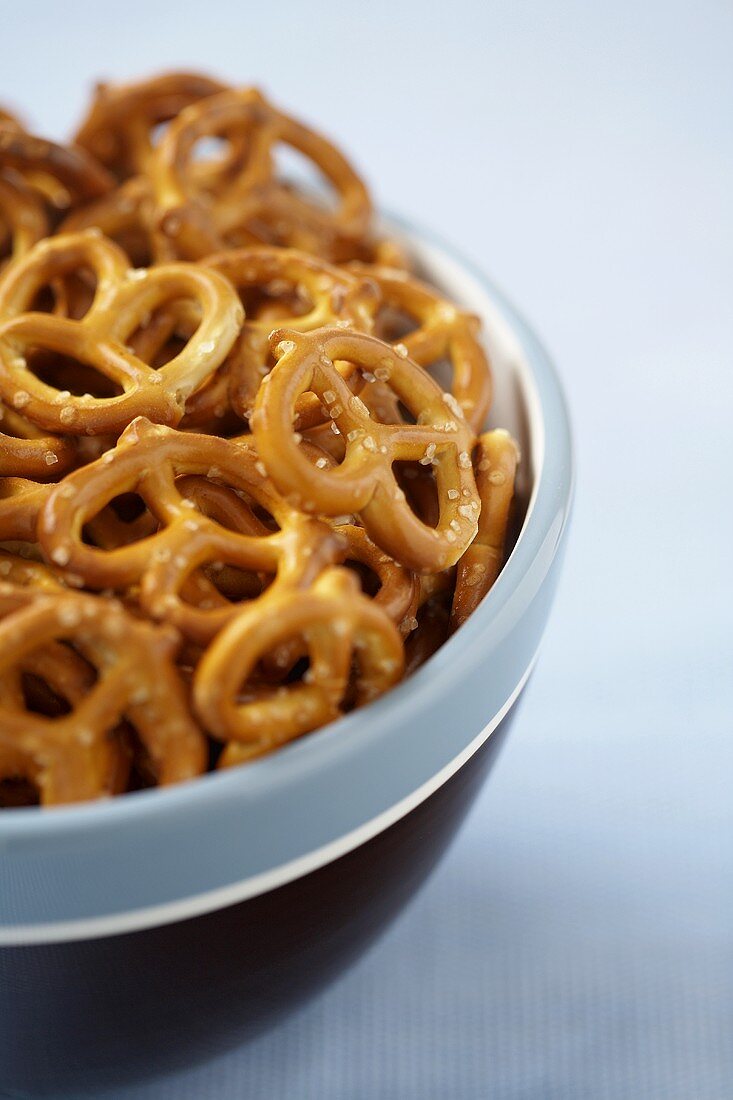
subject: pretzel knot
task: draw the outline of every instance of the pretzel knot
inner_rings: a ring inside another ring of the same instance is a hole
[[[228,282],[215,271],[188,264],[163,265],[149,270],[131,270],[124,252],[93,230],[44,240],[8,269],[0,282],[0,396],[37,425],[49,431],[94,435],[120,432],[134,416],[143,415],[163,423],[178,423],[184,412],[186,399],[209,378],[227,355],[237,335],[243,316],[241,304]],[[129,350],[128,341],[156,309],[178,300],[193,301],[200,317],[198,326],[182,351],[156,371]],[[113,396],[74,395],[45,382],[35,374],[28,352],[39,349],[68,356],[82,363],[121,391]],[[94,298],[80,321],[33,311],[33,303],[40,290],[56,278],[90,269],[96,280]]]
[[[329,141],[276,109],[255,89],[227,91],[194,104],[178,115],[161,142],[150,172],[155,184],[161,215],[161,229],[173,239],[180,255],[194,260],[224,247],[260,240],[300,248],[338,261],[352,257],[369,228],[371,205],[366,188],[348,161]],[[311,160],[336,193],[334,210],[311,200],[276,178],[273,151],[277,144],[287,144]],[[231,149],[219,166],[215,160],[202,178],[202,163],[195,158],[199,140],[203,138],[226,138]]]
[[[139,603],[154,618],[172,622],[191,639],[204,644],[241,609],[227,600],[205,576],[197,575],[197,589],[204,595],[197,606],[184,600],[184,589],[194,573],[206,567],[230,566],[234,569],[275,578],[275,586],[306,587],[342,550],[342,542],[326,523],[299,513],[281,498],[264,475],[259,457],[252,446],[216,437],[179,432],[139,418],[123,433],[116,447],[97,461],[79,469],[51,489],[38,523],[38,538],[47,560],[73,576],[80,576],[88,587],[121,589],[140,584]],[[126,493],[138,493],[157,523],[158,530],[132,543],[107,550],[84,542],[84,527],[115,498]],[[263,588],[255,576],[255,589]]]
[[[352,658],[358,667],[355,689],[356,706],[375,699],[403,677],[404,655],[400,634],[383,610],[359,591],[359,582],[351,572],[337,567],[326,570],[311,587],[302,592],[280,589],[239,614],[210,645],[200,662],[194,680],[194,706],[209,732],[228,744],[219,763],[223,767],[249,760],[342,715],[350,681]],[[301,681],[279,688],[246,688],[259,659],[295,638],[304,640],[310,664]]]
[[[125,751],[115,731],[123,717],[134,727],[149,754],[159,783],[168,784],[192,777],[205,770],[207,753],[204,737],[188,713],[182,684],[172,661],[178,644],[174,633],[130,617],[117,603],[75,593],[41,593],[4,584],[0,585],[0,745],[0,769],[7,776],[23,775],[38,786],[43,804],[77,801],[115,792],[125,768]],[[21,675],[28,670],[67,705],[57,714],[43,714],[27,709]]]
[[[307,511],[330,515],[358,513],[367,532],[384,551],[417,572],[437,572],[454,564],[476,535],[479,504],[470,456],[474,438],[470,428],[455,410],[455,403],[421,367],[374,337],[333,328],[305,334],[285,329],[275,330],[270,341],[279,360],[260,388],[251,425],[259,453],[276,487],[294,504]],[[302,448],[292,423],[296,404],[303,392],[315,392],[344,438],[346,455],[339,465],[329,468],[327,461],[313,463]],[[333,362],[347,359],[363,373],[386,382],[417,423],[383,424],[373,418],[360,398],[353,394]],[[412,511],[396,479],[392,464],[405,461],[420,462],[433,468],[440,512],[434,528],[421,521]]]

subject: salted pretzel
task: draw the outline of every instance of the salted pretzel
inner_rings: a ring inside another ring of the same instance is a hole
[[[338,717],[349,685],[352,657],[358,665],[355,700],[357,705],[373,700],[400,680],[405,657],[399,633],[382,609],[360,592],[357,578],[347,570],[332,568],[323,572],[309,589],[300,593],[288,588],[273,592],[239,614],[217,637],[201,659],[194,680],[194,706],[204,726],[216,737],[228,743],[219,764],[227,767],[253,758]],[[260,658],[294,637],[304,639],[311,662],[302,681],[283,687],[254,689],[251,699],[246,687]]]
[[[355,263],[350,266],[360,274],[373,280],[379,287],[386,327],[395,314],[410,327],[407,331],[399,331],[399,341],[407,350],[410,357],[427,369],[447,361],[451,371],[450,389],[464,417],[475,431],[479,431],[484,424],[492,396],[492,382],[490,366],[479,336],[480,322],[476,316],[459,309],[429,286],[403,271],[388,267]],[[390,340],[390,333],[380,330],[381,320],[377,317],[377,334]]]
[[[138,414],[169,424],[181,420],[188,397],[214,373],[232,346],[241,325],[242,307],[230,284],[215,271],[191,264],[170,264],[147,270],[132,270],[123,252],[94,230],[43,240],[6,272],[0,281],[0,396],[38,426],[52,432],[93,435],[120,431]],[[201,321],[183,350],[157,372],[128,350],[127,342],[153,311],[179,299],[195,301]],[[77,396],[47,384],[35,375],[26,351],[38,347],[79,360],[123,391],[110,397]],[[54,279],[88,268],[96,279],[96,291],[86,314],[79,320],[32,311],[37,292]]]
[[[154,153],[156,128],[174,118],[185,108],[203,98],[225,91],[229,86],[203,75],[187,72],[171,72],[143,81],[115,85],[107,83],[97,84],[91,106],[75,135],[75,143],[89,152],[121,180],[148,171]]]
[[[173,663],[177,640],[172,632],[132,618],[117,602],[74,593],[48,594],[3,584],[0,588],[0,744],[0,760],[4,751],[24,760],[24,774],[38,786],[43,804],[83,800],[114,792],[121,748],[113,731],[124,716],[134,728],[150,756],[161,786],[197,776],[206,767],[206,742],[189,713],[180,680]],[[31,712],[24,706],[16,680],[28,656],[40,652],[35,673],[45,676],[43,649],[60,641],[67,642],[93,669],[97,677],[83,695],[52,681],[74,706],[70,713],[51,718]]]
[[[474,438],[466,422],[454,412],[452,396],[446,397],[422,368],[374,337],[335,328],[305,334],[285,329],[275,330],[270,340],[278,361],[260,389],[251,423],[258,451],[277,489],[304,510],[329,515],[358,513],[368,533],[381,548],[408,567],[420,572],[437,572],[455,563],[476,534],[479,506],[470,458]],[[315,392],[345,440],[345,460],[335,468],[319,468],[301,451],[293,423],[294,409],[302,393]],[[415,424],[383,424],[372,418],[363,402],[352,393],[333,362],[346,359],[365,372],[381,371],[400,400],[419,422]],[[435,527],[427,527],[410,509],[393,471],[393,462],[418,460],[433,466],[439,498],[440,519]]]
[[[86,586],[94,589],[140,587],[140,603],[150,616],[175,624],[191,639],[204,643],[237,613],[237,606],[217,597],[216,589],[209,588],[211,606],[193,606],[183,601],[181,589],[194,571],[221,562],[245,571],[275,575],[278,586],[303,588],[339,554],[340,540],[328,525],[295,510],[276,493],[261,471],[260,459],[253,447],[216,437],[182,433],[138,418],[123,433],[114,451],[69,475],[50,492],[38,524],[38,538],[49,563],[58,567],[62,576],[81,576]],[[85,544],[83,534],[85,524],[125,491],[140,495],[159,524],[159,530],[137,542],[109,550]],[[273,517],[278,529],[269,528],[255,517],[250,506],[237,497],[236,508],[225,517],[235,529],[216,521],[216,499],[209,515],[196,508],[196,501],[184,497],[175,479],[194,475],[242,494]]]
[[[369,229],[372,212],[368,191],[350,164],[330,142],[272,106],[259,91],[250,88],[223,92],[186,108],[170,126],[156,151],[150,173],[155,185],[163,232],[172,239],[182,257],[196,259],[223,248],[257,240],[300,248],[337,261],[352,257]],[[277,179],[273,153],[277,145],[288,145],[310,159],[330,184],[338,200],[333,211]],[[201,163],[194,158],[201,138],[224,138],[236,154],[214,163],[208,177],[201,179]],[[212,186],[212,173],[218,185]]]
[[[505,429],[496,429],[480,436],[475,459],[476,481],[481,501],[481,510],[476,538],[458,563],[451,618],[451,630],[457,629],[476,608],[496,580],[503,564],[504,552],[519,453],[516,443]]]

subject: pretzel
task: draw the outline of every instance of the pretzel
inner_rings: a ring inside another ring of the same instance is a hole
[[[399,339],[411,358],[427,369],[446,360],[451,364],[451,391],[464,417],[475,431],[479,431],[484,424],[492,399],[492,382],[489,362],[479,339],[480,322],[477,317],[459,309],[424,283],[402,271],[387,267],[353,263],[350,267],[359,274],[373,280],[380,289],[383,312],[407,319],[413,326],[407,334],[400,333]],[[379,332],[386,340],[387,335]]]
[[[114,792],[121,750],[112,733],[124,715],[133,725],[151,757],[161,786],[199,775],[206,763],[206,742],[188,713],[181,683],[172,662],[178,639],[170,632],[132,618],[116,602],[78,594],[43,594],[2,584],[0,588],[0,614],[5,616],[0,624],[0,751],[23,757],[23,773],[37,784],[44,805],[98,797]],[[73,705],[71,713],[52,718],[27,711],[12,684],[27,657],[41,650],[36,671],[47,675],[42,649],[60,641],[68,641],[96,672],[96,680],[84,694],[57,684]]]
[[[138,82],[115,85],[104,83],[97,84],[93,101],[75,136],[75,143],[90,152],[120,179],[148,171],[154,152],[154,132],[158,126],[176,117],[181,110],[203,98],[227,90],[227,85],[200,74],[185,72],[170,72],[154,78]]]
[[[519,457],[518,447],[507,431],[497,429],[480,436],[475,462],[476,481],[481,501],[481,510],[476,538],[458,563],[455,591],[451,613],[451,631],[457,629],[473,612],[494,583],[502,567],[511,504],[514,492],[515,473]]]
[[[435,382],[417,365],[374,337],[332,328],[305,334],[285,329],[275,330],[270,340],[278,362],[259,391],[251,425],[258,451],[277,489],[305,510],[329,515],[358,513],[371,538],[387,553],[417,572],[435,572],[454,564],[475,536],[479,507],[470,459],[473,437],[468,425],[456,413]],[[302,392],[316,393],[346,441],[344,461],[335,469],[320,468],[303,454],[292,426],[295,405]],[[361,400],[353,395],[333,363],[344,358],[368,373],[381,372],[403,404],[421,420],[419,424],[385,425],[373,419]],[[439,496],[440,517],[436,527],[428,527],[411,511],[391,469],[395,461],[422,460],[434,468]]]
[[[255,88],[224,92],[186,108],[170,126],[154,156],[151,170],[161,214],[160,226],[184,258],[196,259],[226,247],[256,240],[299,248],[335,260],[348,259],[368,231],[372,206],[365,186],[342,154],[324,138],[277,110]],[[331,185],[338,199],[333,212],[276,179],[273,152],[276,144],[287,144],[311,160]],[[239,165],[235,154],[213,169],[218,186],[213,187],[209,177],[202,186],[200,164],[193,159],[200,138],[226,138],[234,148],[243,150]]]
[[[171,622],[194,641],[207,642],[237,611],[237,607],[217,597],[215,588],[205,586],[213,606],[191,606],[182,600],[181,588],[194,571],[221,561],[242,570],[276,574],[276,586],[306,587],[324,566],[336,558],[341,542],[326,524],[299,513],[278,496],[260,470],[259,458],[253,447],[215,437],[183,433],[138,419],[123,433],[116,448],[97,461],[69,475],[50,492],[38,523],[38,538],[47,560],[67,575],[81,576],[87,587],[120,589],[140,584],[140,605],[154,618]],[[132,544],[106,550],[83,542],[83,526],[121,493],[135,492],[143,499],[160,526],[158,531]],[[175,479],[195,475],[244,494],[273,517],[280,529],[273,531],[256,519],[248,505],[236,496],[236,513],[226,516],[241,529],[230,530],[182,495]]]
[[[34,247],[28,255],[8,269],[0,282],[0,395],[37,425],[53,432],[100,434],[120,431],[138,414],[166,423],[177,423],[183,415],[186,399],[215,371],[230,350],[242,321],[242,308],[230,285],[217,272],[188,264],[171,264],[144,271],[130,269],[123,251],[93,231],[47,239]],[[157,372],[137,358],[125,344],[154,309],[181,298],[194,300],[201,314],[199,326],[184,349]],[[122,389],[120,395],[110,397],[75,396],[42,382],[33,372],[26,356],[28,347],[40,347],[76,358]],[[93,301],[81,321],[29,311],[38,290],[53,279],[89,267],[98,281]]]
[[[357,578],[347,570],[333,568],[325,571],[309,589],[300,593],[288,588],[273,592],[239,614],[217,637],[201,659],[194,680],[194,704],[198,715],[212,735],[228,743],[219,763],[224,767],[249,760],[340,716],[349,681],[352,655],[360,666],[356,684],[357,706],[376,698],[401,679],[404,662],[402,643],[396,627],[378,606],[360,593]],[[305,640],[310,659],[309,671],[301,682],[286,687],[263,689],[252,698],[240,699],[260,657],[295,637]]]

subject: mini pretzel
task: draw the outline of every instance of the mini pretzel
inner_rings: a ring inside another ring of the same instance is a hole
[[[93,231],[47,239],[34,247],[28,255],[8,269],[0,282],[0,395],[37,425],[49,431],[94,434],[120,431],[138,414],[166,423],[177,423],[183,415],[186,399],[216,370],[232,346],[242,321],[242,307],[232,288],[217,272],[188,264],[163,265],[149,270],[132,271],[122,250]],[[184,349],[157,372],[130,352],[125,343],[155,309],[178,299],[193,299],[200,311],[200,324]],[[25,356],[28,347],[40,347],[78,359],[123,389],[119,397],[74,396],[37,379]],[[98,280],[92,303],[81,321],[29,311],[37,292],[53,279],[89,267]]]
[[[157,126],[176,117],[181,110],[203,98],[227,90],[227,85],[202,75],[188,72],[171,72],[149,80],[117,85],[102,83],[97,85],[93,102],[75,137],[76,144],[87,150],[121,179],[148,171],[154,152],[153,134]]]
[[[194,677],[194,705],[204,725],[216,737],[228,743],[219,764],[225,767],[251,759],[340,716],[349,683],[352,657],[357,660],[356,704],[363,704],[377,697],[401,679],[404,665],[403,645],[396,627],[374,602],[361,594],[357,578],[346,570],[335,568],[325,571],[310,588],[302,592],[280,589],[240,612],[207,649]],[[260,658],[296,637],[304,639],[311,662],[304,680],[286,687],[261,689],[253,698],[247,698],[246,686]]]
[[[5,616],[0,624],[0,753],[10,753],[24,760],[23,774],[37,785],[44,805],[99,797],[115,791],[120,749],[112,734],[123,715],[133,725],[152,759],[160,785],[177,782],[201,773],[206,763],[206,742],[188,713],[182,685],[172,662],[177,642],[172,633],[132,618],[116,602],[77,594],[43,594],[2,584],[0,588],[0,614]],[[65,640],[96,670],[97,680],[80,699],[73,690],[64,693],[74,705],[70,713],[53,718],[28,711],[10,685],[25,661],[40,650],[37,671],[43,675],[43,648]]]
[[[341,542],[327,525],[299,513],[278,496],[262,473],[260,461],[253,448],[216,437],[177,432],[139,418],[123,433],[116,448],[95,462],[72,473],[51,490],[38,524],[38,538],[48,560],[65,572],[81,576],[88,587],[118,589],[140,584],[140,602],[150,616],[172,622],[194,641],[207,642],[238,610],[223,599],[213,607],[193,606],[183,601],[181,591],[189,576],[207,564],[223,562],[243,570],[276,574],[278,586],[306,587],[339,553]],[[87,545],[83,540],[83,526],[115,498],[126,491],[138,493],[160,525],[160,530],[134,543],[109,550]],[[241,530],[231,530],[197,509],[194,501],[184,497],[175,479],[193,476],[204,477],[245,495],[273,516],[280,529],[273,531],[255,522],[249,507],[237,497],[237,515],[232,517]]]
[[[358,514],[369,534],[380,547],[409,568],[422,572],[437,572],[455,563],[476,534],[479,504],[470,460],[473,436],[466,422],[455,413],[453,397],[442,394],[437,384],[418,365],[375,338],[334,328],[306,334],[284,329],[273,332],[271,342],[279,361],[260,388],[251,425],[258,451],[276,487],[303,510],[328,514]],[[346,440],[344,461],[334,469],[320,468],[304,455],[292,426],[295,406],[302,393],[315,392]],[[347,359],[361,370],[383,377],[409,411],[419,418],[419,424],[383,424],[373,419],[362,401],[352,393],[334,365],[335,360]],[[435,527],[426,526],[410,509],[392,469],[394,461],[420,461],[433,466],[439,499],[439,521]]]
[[[481,501],[478,534],[459,562],[457,568],[456,585],[451,614],[451,630],[457,629],[473,612],[494,583],[501,570],[519,453],[516,443],[504,429],[497,429],[481,436],[475,460],[476,481]]]
[[[355,264],[350,266],[360,274],[374,280],[381,292],[383,309],[409,320],[416,327],[399,338],[411,358],[427,369],[446,360],[450,363],[452,374],[451,391],[464,417],[475,431],[479,431],[484,424],[492,398],[492,381],[489,363],[479,338],[480,323],[478,317],[460,310],[425,284],[403,271],[384,267]]]
[[[151,171],[161,211],[161,230],[173,239],[180,255],[194,259],[226,247],[257,239],[311,251],[328,258],[347,259],[368,231],[372,208],[366,188],[343,155],[327,140],[274,108],[256,89],[245,89],[213,96],[185,109],[171,125],[157,150]],[[288,144],[311,160],[331,184],[339,201],[333,212],[275,179],[273,149],[277,144]],[[235,172],[231,157],[219,173],[219,187],[201,186],[200,164],[193,159],[200,138],[223,137],[245,152],[244,161]]]

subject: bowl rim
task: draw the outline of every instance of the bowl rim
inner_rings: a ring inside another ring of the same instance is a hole
[[[103,800],[47,808],[17,807],[0,811],[0,852],[5,842],[42,842],[47,839],[62,840],[98,825],[121,825],[128,821],[174,814],[192,803],[215,802],[218,796],[238,788],[240,798],[261,794],[283,782],[291,782],[318,764],[318,756],[336,742],[342,751],[353,742],[358,729],[360,741],[392,712],[402,712],[415,692],[424,691],[452,665],[459,670],[489,626],[502,615],[541,546],[552,539],[554,556],[562,541],[572,503],[575,478],[574,450],[567,401],[554,364],[527,321],[475,262],[444,241],[440,235],[398,215],[386,214],[383,221],[407,241],[428,246],[476,283],[498,307],[513,335],[519,339],[526,363],[525,395],[537,397],[536,433],[532,435],[535,475],[526,516],[516,543],[495,584],[468,621],[420,668],[409,678],[366,707],[346,715],[243,767],[210,772],[171,787],[146,789]]]

